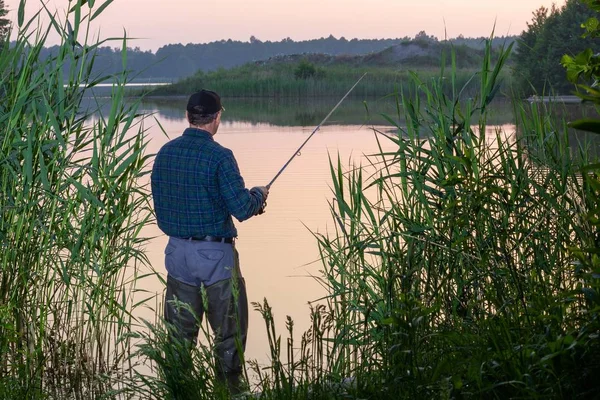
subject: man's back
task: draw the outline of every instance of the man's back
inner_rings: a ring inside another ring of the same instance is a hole
[[[182,136],[171,141],[161,148],[155,159],[151,180],[154,203],[159,228],[169,236],[183,238],[207,235],[223,237],[236,237],[237,231],[232,220],[231,215],[242,221],[256,214],[262,205],[263,197],[259,190],[247,190],[232,152],[214,141],[210,133],[199,129],[187,128]]]

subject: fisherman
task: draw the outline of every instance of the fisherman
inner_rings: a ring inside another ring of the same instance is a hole
[[[241,222],[262,212],[268,195],[268,187],[246,188],[232,151],[220,145],[213,138],[219,127],[223,108],[218,94],[208,90],[202,90],[191,95],[188,101],[186,115],[189,125],[182,135],[166,143],[156,155],[151,176],[151,187],[158,226],[169,238],[165,251],[165,263],[168,274],[164,310],[165,320],[174,326],[176,337],[191,345],[196,344],[200,323],[205,311],[215,337],[215,354],[219,367],[218,378],[228,386],[232,394],[239,394],[242,368],[241,357],[235,343],[237,337],[245,350],[248,322],[248,308],[245,284],[240,271],[238,253],[235,247],[237,232],[231,216]],[[185,303],[194,311],[195,316],[186,309],[178,306],[176,302]],[[204,288],[208,302],[206,311],[203,306],[202,288]],[[234,300],[233,279],[237,282],[238,294]]]

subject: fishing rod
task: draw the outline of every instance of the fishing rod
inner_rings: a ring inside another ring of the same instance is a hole
[[[343,97],[335,106],[323,120],[317,126],[309,136],[279,171],[266,187],[269,189],[275,181],[282,173],[296,156],[299,155],[302,149],[311,138],[320,128],[328,119],[338,107],[344,100],[352,91],[364,77],[366,74],[365,72]]]

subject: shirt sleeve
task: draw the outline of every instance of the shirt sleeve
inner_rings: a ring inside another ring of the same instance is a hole
[[[219,190],[222,199],[227,209],[237,220],[241,222],[257,214],[261,208],[264,201],[262,193],[256,189],[246,189],[245,184],[232,151],[227,149],[226,156],[223,157],[219,164],[217,173]]]

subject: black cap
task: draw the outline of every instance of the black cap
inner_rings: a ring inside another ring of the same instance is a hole
[[[204,89],[191,95],[188,101],[187,108],[188,113],[199,115],[208,116],[216,113],[223,109],[220,99],[219,95],[213,91]]]

